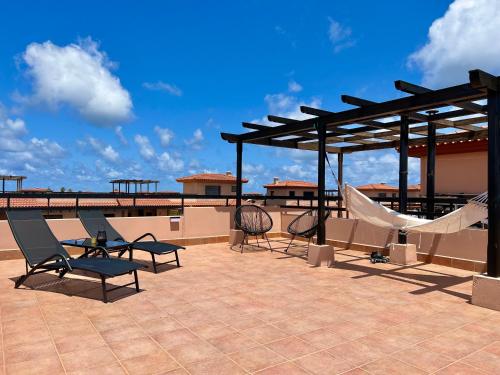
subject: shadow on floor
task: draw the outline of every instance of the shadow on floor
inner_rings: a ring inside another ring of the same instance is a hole
[[[96,278],[93,274],[78,271],[74,270],[73,274],[87,277],[95,280],[82,279],[78,278],[68,277],[68,275],[61,279],[56,275],[46,273],[33,275],[26,280],[17,290],[38,290],[51,293],[63,294],[69,296],[73,296],[103,301],[103,296],[100,278]],[[135,286],[127,286],[107,293],[109,302],[114,302],[136,293]],[[107,281],[106,282],[107,290],[120,286]],[[18,278],[14,277],[9,279],[15,283]],[[131,280],[127,281],[133,281],[133,275],[130,275]]]
[[[341,250],[335,252],[351,259],[335,262],[335,268],[363,273],[352,278],[356,279],[360,279],[368,277],[378,276],[392,280],[406,283],[421,287],[421,288],[410,292],[411,294],[420,295],[437,291],[459,298],[466,300],[470,300],[470,294],[459,292],[460,291],[449,290],[449,288],[472,281],[473,276],[458,276],[428,269],[422,267],[426,263],[421,263],[389,269],[379,268],[375,265],[369,264],[369,257],[343,253]],[[366,259],[367,265],[358,263]],[[424,272],[426,273],[412,272],[408,272],[412,270]]]

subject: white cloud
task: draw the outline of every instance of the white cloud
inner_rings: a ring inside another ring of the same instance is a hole
[[[135,142],[136,142],[140,149],[139,150],[140,155],[146,160],[148,161],[154,159],[156,155],[155,151],[153,147],[150,142],[149,138],[146,136],[141,135],[137,134],[134,138]]]
[[[296,93],[302,91],[303,87],[298,83],[294,80],[290,80],[288,83],[288,91],[294,93]]]
[[[204,138],[202,130],[198,128],[199,129],[194,130],[193,137],[187,140],[185,140],[185,144],[191,147],[196,150],[198,150],[202,148],[202,143],[204,139]]]
[[[100,141],[92,137],[88,137],[88,144],[96,153],[109,162],[115,163],[120,160],[120,156],[118,152],[110,145],[105,145]]]
[[[351,38],[352,34],[351,28],[343,25],[337,21],[329,17],[328,20],[329,20],[328,37],[334,48],[334,52],[337,53],[347,48],[354,46],[356,42]]]
[[[300,100],[294,96],[281,93],[276,94],[267,94],[264,99],[267,104],[268,110],[269,113],[277,116],[295,119],[298,120],[302,120],[313,117],[300,111],[300,106],[321,107],[321,100],[318,98],[314,98],[307,102]],[[272,125],[276,125],[276,123],[269,122],[266,116],[261,119],[255,119],[254,122]]]
[[[184,163],[182,159],[176,158],[172,156],[168,153],[167,152],[163,152],[162,154],[158,156],[158,166],[162,171],[169,172],[178,172],[184,169]]]
[[[123,133],[123,130],[122,126],[116,126],[115,129],[115,134],[120,142],[124,145],[127,145],[128,143],[128,142],[126,138]]]
[[[174,135],[173,131],[167,128],[162,128],[158,126],[154,126],[154,131],[157,135],[160,141],[160,144],[164,147],[165,147],[169,146],[172,139],[173,139]]]
[[[143,83],[143,87],[149,90],[166,92],[172,95],[181,97],[183,94],[182,90],[176,86],[172,84],[161,82],[163,81],[158,81],[153,83],[149,82],[145,82]]]
[[[500,74],[500,50],[496,44],[500,37],[500,2],[496,0],[455,0],[450,6],[444,15],[433,22],[429,30],[427,43],[409,57],[409,64],[418,66],[423,71],[423,84],[432,87],[437,87],[468,82],[468,70],[475,69],[482,69],[496,75]]]
[[[98,49],[98,44],[88,37],[77,44],[70,44],[62,47],[54,44],[50,41],[42,43],[32,43],[27,46],[22,58],[27,67],[28,76],[32,79],[33,95],[23,98],[26,102],[32,104],[47,105],[54,110],[61,105],[67,105],[76,110],[84,119],[96,125],[107,126],[126,121],[132,117],[132,102],[129,92],[123,88],[118,78],[111,73],[113,66],[104,52]]]
[[[296,164],[292,164],[294,165],[283,166],[282,169],[286,174],[285,178],[288,179],[290,178],[295,179],[299,179],[312,178],[316,175],[315,171],[310,169],[311,168],[305,168],[304,165]]]

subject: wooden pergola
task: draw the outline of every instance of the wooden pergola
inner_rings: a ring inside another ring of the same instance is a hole
[[[16,183],[16,191],[21,191],[22,189],[23,182],[26,178],[26,176],[20,176],[4,175],[0,175],[0,179],[2,182],[2,193],[6,193],[6,181],[15,181]]]
[[[454,142],[488,138],[488,160],[489,222],[488,231],[487,270],[489,276],[500,277],[500,93],[499,77],[480,70],[471,70],[468,83],[436,90],[402,81],[395,81],[395,88],[409,95],[398,99],[376,102],[343,94],[340,100],[357,108],[336,112],[304,106],[299,109],[312,117],[304,120],[298,120],[269,115],[268,120],[278,125],[272,126],[243,122],[243,127],[254,130],[240,134],[221,133],[222,140],[236,144],[237,160],[237,206],[241,205],[242,189],[242,155],[244,143],[294,149],[318,151],[318,203],[319,217],[323,217],[325,210],[325,154],[338,154],[338,179],[342,183],[344,154],[363,151],[398,148],[400,157],[399,170],[399,208],[401,213],[406,213],[408,178],[408,146],[426,144],[428,153],[427,164],[427,213],[431,219],[434,213],[436,142]],[[318,245],[325,245],[325,225],[321,222],[317,234]],[[399,241],[404,244],[406,237],[400,232]],[[487,99],[487,104],[483,105],[476,102]],[[343,202],[339,196],[339,206]]]
[[[122,192],[121,186],[124,185],[124,190],[123,192],[127,193],[131,193],[131,186],[134,186],[134,193],[140,192],[141,194],[143,191],[143,186],[146,185],[146,192],[149,193],[150,191],[150,185],[154,185],[154,192],[157,192],[157,189],[159,181],[158,180],[140,179],[116,179],[109,182],[112,184],[112,192],[116,191],[115,190],[115,184],[119,185],[118,186],[118,193]]]

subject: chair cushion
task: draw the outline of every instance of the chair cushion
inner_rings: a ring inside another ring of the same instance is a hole
[[[133,249],[141,250],[156,254],[165,254],[173,252],[180,249],[184,249],[184,247],[172,244],[160,242],[152,241],[143,241],[139,242],[136,242],[131,245]]]

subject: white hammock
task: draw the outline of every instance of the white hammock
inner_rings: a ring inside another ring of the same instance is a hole
[[[345,184],[345,198],[347,208],[356,218],[377,226],[387,228],[418,232],[437,233],[445,234],[458,232],[480,221],[487,219],[488,215],[487,205],[488,193],[484,193],[472,199],[463,207],[437,219],[433,220],[421,219],[408,215],[401,214],[382,205],[374,201],[353,187]]]

